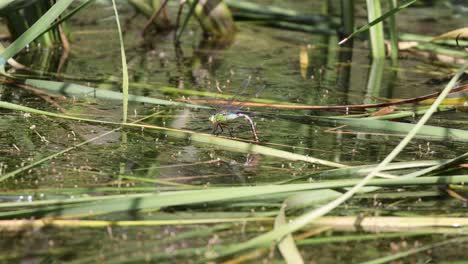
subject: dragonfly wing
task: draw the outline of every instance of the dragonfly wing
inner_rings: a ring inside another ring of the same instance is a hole
[[[262,87],[261,85],[259,88],[258,87],[254,95],[256,99],[262,91],[266,88],[266,87],[265,83]]]
[[[250,84],[252,78],[250,75],[248,78],[243,81],[243,84],[241,89],[233,96],[229,99],[225,105],[223,105],[216,107],[217,111],[217,113],[235,113],[239,111],[243,106],[242,102],[241,104],[233,105],[234,102],[240,97],[246,97],[246,91]],[[266,87],[266,85],[263,85],[256,89],[256,93],[248,97],[258,97],[258,96]]]
[[[235,112],[240,109],[241,106],[236,105],[235,107],[233,104],[233,103],[236,99],[237,98],[244,95],[249,85],[251,80],[251,76],[249,74],[248,78],[243,81],[242,88],[234,95],[228,100],[226,104],[218,107],[217,108],[218,113],[224,112],[225,113],[231,113]]]

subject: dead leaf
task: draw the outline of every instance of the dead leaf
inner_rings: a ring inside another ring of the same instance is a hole
[[[309,63],[308,52],[307,47],[303,46],[301,46],[300,51],[300,69],[301,75],[305,80],[306,78],[307,70]]]
[[[395,111],[396,107],[397,106],[389,106],[387,107],[381,108],[381,109],[371,114],[371,117],[386,115]]]
[[[443,34],[432,39],[431,42],[434,42],[439,40],[448,39],[453,39],[468,38],[468,27],[464,27],[464,28],[457,29]]]

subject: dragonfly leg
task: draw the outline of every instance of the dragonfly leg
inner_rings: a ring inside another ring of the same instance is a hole
[[[212,133],[215,135],[218,135],[223,133],[224,132],[224,128],[227,128],[229,133],[230,137],[234,137],[233,134],[232,128],[227,124],[218,122],[214,124]]]
[[[231,127],[227,124],[223,123],[220,123],[221,130],[224,131],[223,128],[226,128],[228,131],[230,135],[230,137],[233,137],[232,131]]]
[[[213,126],[213,131],[211,132],[215,135],[218,135],[224,132],[222,123],[215,123]]]
[[[233,135],[233,131],[231,127],[229,127],[231,126],[225,123],[218,123],[219,130],[221,130],[220,134],[221,133],[223,133],[225,128],[228,130],[230,137],[234,137]]]
[[[218,134],[220,134],[224,132],[223,125],[222,123],[218,123],[218,127],[221,132]]]

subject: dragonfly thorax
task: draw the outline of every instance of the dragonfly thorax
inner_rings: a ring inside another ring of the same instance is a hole
[[[241,116],[239,114],[229,113],[216,113],[218,114],[211,115],[209,119],[211,123],[215,124],[216,123],[220,123],[235,119]]]

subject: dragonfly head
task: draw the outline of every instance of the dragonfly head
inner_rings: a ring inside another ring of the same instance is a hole
[[[216,123],[216,119],[215,115],[211,115],[209,118],[209,121],[214,124]]]

